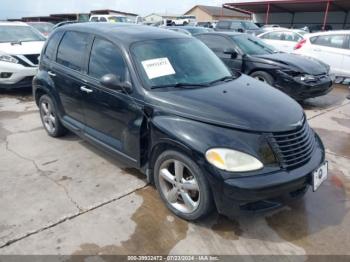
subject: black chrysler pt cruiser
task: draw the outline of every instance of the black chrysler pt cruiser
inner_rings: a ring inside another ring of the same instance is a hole
[[[242,74],[233,74],[215,54],[199,40],[185,35],[163,29],[137,25],[126,25],[85,23],[65,26],[53,31],[42,51],[39,70],[33,81],[33,93],[40,112],[43,125],[50,136],[57,137],[64,135],[69,130],[116,156],[130,166],[137,168],[146,175],[149,181],[155,184],[163,201],[172,212],[186,220],[194,220],[204,216],[215,208],[221,213],[231,216],[242,210],[263,210],[277,206],[279,199],[292,199],[302,196],[311,185],[314,192],[327,177],[327,164],[323,145],[319,137],[309,126],[302,109],[296,102],[281,92],[261,82]]]

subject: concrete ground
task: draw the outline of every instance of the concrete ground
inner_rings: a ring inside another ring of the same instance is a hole
[[[54,139],[47,136],[41,124],[37,108],[33,101],[29,92],[1,92],[0,97],[0,254],[78,254],[85,255],[108,254],[218,254],[273,254],[277,255],[350,254],[350,101],[345,98],[348,92],[346,87],[337,86],[331,93],[324,97],[309,100],[303,104],[312,127],[320,134],[327,148],[327,158],[330,163],[330,177],[316,193],[309,191],[305,198],[275,211],[261,214],[243,215],[235,220],[230,220],[215,213],[205,220],[194,223],[189,223],[174,216],[165,208],[153,187],[148,185],[142,175],[135,170],[123,166],[114,159],[72,134],[60,139]]]

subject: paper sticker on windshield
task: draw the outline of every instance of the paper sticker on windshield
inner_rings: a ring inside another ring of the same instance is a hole
[[[158,59],[154,59],[142,61],[142,64],[144,68],[149,79],[153,79],[159,77],[176,74],[175,73],[175,71],[170,62],[167,58],[156,58]]]

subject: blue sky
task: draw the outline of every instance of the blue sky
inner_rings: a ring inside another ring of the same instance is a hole
[[[96,9],[112,9],[129,12],[136,13],[144,16],[150,13],[156,12],[157,13],[182,14],[196,4],[213,5],[220,5],[224,2],[232,2],[234,1],[211,0],[1,0],[0,13],[0,19],[13,18],[19,18],[25,16],[47,15],[53,13],[66,13],[85,12]]]

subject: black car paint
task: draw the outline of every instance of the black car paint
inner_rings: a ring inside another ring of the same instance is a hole
[[[263,71],[268,73],[274,78],[274,82],[273,86],[288,94],[290,96],[297,100],[305,100],[305,99],[324,95],[331,91],[333,82],[329,75],[329,66],[315,59],[287,53],[278,53],[262,55],[247,55],[237,46],[231,38],[231,37],[240,33],[220,33],[216,32],[212,33],[199,34],[195,36],[204,42],[201,38],[201,36],[220,36],[225,38],[232,44],[231,48],[237,52],[238,56],[233,58],[230,54],[225,54],[221,49],[219,50],[213,49],[217,56],[221,58],[229,68],[249,75],[257,71]],[[294,76],[283,73],[283,70],[289,70],[297,72],[301,74],[308,74],[321,77],[315,82],[306,82],[298,81]]]
[[[307,186],[310,181],[311,172],[324,161],[324,147],[319,139],[314,154],[316,159],[293,171],[283,169],[277,160],[266,137],[271,131],[293,131],[304,118],[303,110],[297,103],[277,90],[251,78],[242,75],[230,82],[202,88],[167,90],[151,90],[144,87],[132,62],[129,50],[131,44],[140,40],[187,37],[171,31],[140,26],[114,25],[107,24],[101,25],[87,23],[83,25],[69,25],[59,29],[55,32],[77,31],[100,37],[114,43],[123,55],[132,81],[132,92],[128,93],[105,88],[95,80],[88,77],[86,71],[88,57],[84,58],[84,72],[75,72],[46,59],[42,53],[39,71],[33,82],[33,94],[37,103],[42,94],[47,94],[52,98],[61,121],[67,128],[105,150],[112,153],[128,165],[140,169],[152,181],[152,169],[156,158],[164,149],[175,149],[189,156],[198,164],[210,183],[216,205],[220,213],[229,214],[240,204],[279,196]],[[264,168],[258,171],[241,173],[232,173],[219,170],[207,162],[204,155],[207,150],[214,147],[232,148],[255,156],[263,162]],[[94,95],[86,94],[78,90],[79,83],[94,90]],[[238,188],[242,194],[238,197],[232,193]],[[89,42],[86,53],[92,48]]]

